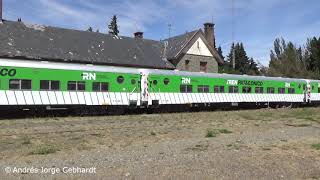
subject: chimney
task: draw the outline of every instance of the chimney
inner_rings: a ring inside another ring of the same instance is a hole
[[[135,38],[139,39],[143,39],[143,32],[135,32],[134,35]]]
[[[2,22],[2,0],[0,0],[0,22]]]
[[[208,41],[211,47],[215,49],[216,47],[215,38],[214,29],[214,25],[216,24],[210,23],[204,23],[204,27],[205,35],[206,40]]]

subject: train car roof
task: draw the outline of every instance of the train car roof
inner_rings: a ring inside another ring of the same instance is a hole
[[[140,70],[136,68],[130,68],[114,66],[104,66],[100,65],[84,64],[64,63],[55,62],[41,61],[35,62],[37,61],[25,60],[16,60],[10,59],[0,58],[0,66],[11,66],[18,67],[37,68],[52,69],[71,70],[90,71],[105,72],[109,72],[130,73],[139,74]]]
[[[173,75],[186,76],[208,77],[217,78],[223,78],[233,80],[231,79],[242,80],[264,80],[277,81],[296,82],[301,82],[305,83],[307,81],[304,79],[284,78],[280,77],[272,77],[260,76],[242,75],[228,74],[208,73],[195,72],[179,71],[174,70],[174,71],[163,70],[159,70],[155,69],[156,70],[149,70],[148,72],[151,74]]]
[[[289,78],[275,77],[257,76],[243,75],[227,74],[209,73],[189,72],[185,71],[169,70],[150,69],[136,68],[132,68],[113,66],[94,65],[90,64],[78,64],[64,63],[52,62],[42,61],[38,62],[27,60],[17,60],[2,58],[0,58],[0,66],[28,67],[31,68],[41,68],[56,69],[71,70],[94,71],[101,72],[128,73],[139,74],[142,72],[146,72],[150,74],[167,75],[187,76],[206,77],[219,78],[241,80],[263,80],[278,81],[295,82],[299,82],[306,83],[308,79],[299,79]],[[320,82],[320,80],[308,80],[314,82]]]

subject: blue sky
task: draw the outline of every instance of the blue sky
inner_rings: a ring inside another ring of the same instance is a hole
[[[3,15],[5,19],[16,20],[20,16],[24,22],[84,30],[90,26],[103,32],[107,31],[106,27],[114,13],[119,17],[120,34],[126,36],[131,36],[136,31],[143,31],[145,38],[158,40],[168,38],[168,24],[172,24],[171,34],[176,35],[197,29],[202,27],[204,22],[209,22],[213,21],[216,25],[216,44],[222,46],[225,56],[229,51],[230,45],[232,41],[232,21],[231,0],[23,0],[3,0],[4,11]],[[268,65],[270,51],[272,48],[273,42],[276,37],[282,37],[293,42],[297,45],[305,44],[307,37],[320,36],[320,0],[235,0],[235,17],[235,40],[244,43],[248,56],[253,57],[264,65]]]

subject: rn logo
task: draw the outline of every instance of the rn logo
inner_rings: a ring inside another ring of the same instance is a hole
[[[0,76],[10,76],[11,77],[16,75],[16,69],[12,69],[2,68],[0,70]]]
[[[285,87],[290,88],[291,85],[289,85],[291,84],[286,82],[285,85]]]
[[[82,79],[85,80],[96,80],[96,73],[92,73],[84,72],[82,74]]]
[[[191,78],[182,77],[182,84],[190,84],[191,82]]]
[[[227,80],[227,84],[230,85],[238,85],[238,80]]]

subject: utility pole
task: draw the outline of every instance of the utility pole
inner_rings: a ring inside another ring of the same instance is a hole
[[[234,47],[235,43],[234,41],[235,37],[235,31],[234,33],[235,25],[235,17],[234,19],[235,12],[233,11],[235,11],[234,7],[235,9],[234,4],[234,0],[232,0],[232,43]],[[234,70],[235,68],[235,48],[233,48],[232,57],[232,66]]]
[[[168,34],[169,32],[168,36],[169,34],[169,40],[171,37],[171,32],[172,24],[168,24]]]
[[[2,22],[2,0],[0,0],[0,22]]]

